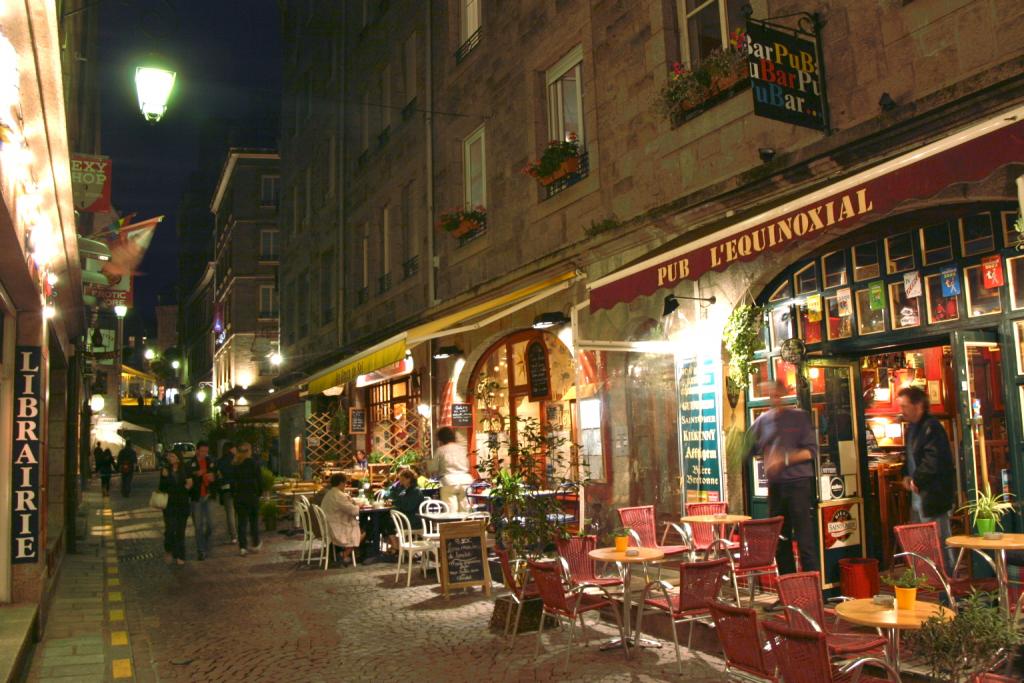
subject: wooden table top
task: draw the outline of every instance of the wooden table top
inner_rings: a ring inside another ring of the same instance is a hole
[[[467,512],[450,512],[425,512],[419,513],[419,517],[438,523],[466,520],[475,513]]]
[[[1018,550],[1024,549],[1024,534],[1018,533],[1003,533],[1001,538],[986,538],[982,536],[954,535],[947,538],[946,543],[951,547],[958,547],[973,549]]]
[[[635,556],[628,556],[623,552],[617,552],[614,547],[596,548],[588,553],[593,560],[608,562],[639,563],[664,559],[664,552],[654,548],[637,547],[631,548],[640,552]]]
[[[898,610],[895,606],[889,607],[875,604],[872,598],[865,598],[838,603],[835,608],[836,612],[841,618],[854,624],[871,627],[906,629],[915,630],[920,628],[923,622],[933,616],[940,616],[946,620],[952,619],[954,615],[952,611],[938,604],[917,600],[913,610]]]
[[[735,514],[727,514],[720,516],[704,514],[706,515],[685,515],[680,518],[681,522],[690,523],[730,524],[738,523],[752,519],[749,515]]]

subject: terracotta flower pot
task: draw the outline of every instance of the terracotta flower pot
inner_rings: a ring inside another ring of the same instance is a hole
[[[916,600],[917,588],[902,588],[898,586],[894,588],[897,606],[897,610],[913,610],[915,606]]]
[[[455,229],[449,232],[453,237],[460,238],[471,232],[479,226],[478,222],[472,219],[467,218],[463,218]]]
[[[616,552],[625,552],[628,548],[629,536],[616,536],[614,538],[615,548]]]

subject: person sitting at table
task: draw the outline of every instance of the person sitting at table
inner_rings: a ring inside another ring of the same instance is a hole
[[[362,543],[362,534],[359,524],[359,507],[345,491],[347,477],[340,472],[331,476],[329,489],[323,499],[322,508],[326,518],[328,529],[328,537],[333,548],[342,548],[342,565],[350,564],[353,550]]]
[[[398,478],[398,489],[391,489],[390,496],[392,503],[392,508],[401,512],[408,518],[413,530],[419,529],[421,525],[419,514],[419,506],[424,501],[425,497],[417,482],[417,476],[413,470],[407,468],[400,471]],[[388,539],[389,546],[392,552],[397,551],[399,544],[396,530],[392,529]]]
[[[368,458],[365,450],[359,449],[356,453],[353,469],[364,472],[368,470]]]

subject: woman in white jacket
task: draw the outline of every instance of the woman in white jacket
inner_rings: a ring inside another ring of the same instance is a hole
[[[448,504],[450,511],[467,511],[466,496],[466,489],[474,480],[471,474],[467,449],[465,442],[459,438],[451,427],[443,427],[438,430],[436,437],[440,445],[435,452],[435,471],[441,482],[440,498]]]
[[[327,537],[333,546],[342,548],[342,564],[349,564],[353,550],[361,544],[362,534],[359,524],[359,507],[343,489],[348,479],[343,473],[333,474],[330,480],[330,487],[323,499],[321,506],[324,512],[328,524]]]

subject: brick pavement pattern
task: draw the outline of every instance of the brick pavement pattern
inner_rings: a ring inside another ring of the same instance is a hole
[[[326,570],[303,566],[299,561],[300,543],[279,533],[266,534],[262,551],[243,558],[225,536],[223,508],[213,505],[214,531],[210,558],[198,563],[189,524],[188,563],[183,567],[164,564],[161,513],[145,506],[157,479],[153,474],[138,476],[131,499],[111,498],[117,542],[120,588],[135,680],[140,681],[443,681],[678,681],[672,646],[634,651],[632,660],[626,660],[621,650],[601,651],[596,645],[614,635],[614,627],[603,623],[591,632],[591,647],[574,647],[568,666],[563,663],[567,629],[546,631],[540,657],[534,659],[535,633],[521,634],[511,652],[501,634],[487,629],[494,603],[478,590],[443,598],[431,572],[426,580],[415,571],[412,588],[394,582],[395,565],[383,564]],[[691,655],[685,652],[683,681],[723,681],[722,662],[705,654]],[[64,582],[74,591],[88,589],[90,616],[98,616],[95,579],[77,579],[84,567],[74,563],[65,568]],[[77,680],[114,680],[109,655],[104,676],[84,667]],[[62,629],[65,616],[56,616],[49,629]],[[44,680],[43,671],[34,669],[35,680]]]

